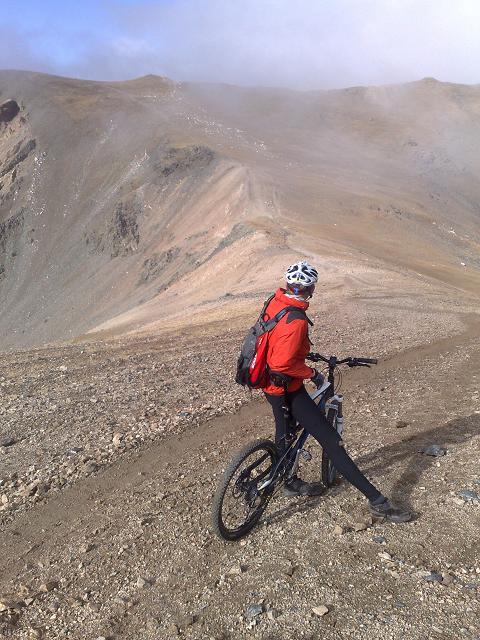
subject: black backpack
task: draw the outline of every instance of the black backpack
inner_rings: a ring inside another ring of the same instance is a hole
[[[294,306],[288,306],[279,311],[274,317],[268,320],[264,320],[265,313],[269,304],[274,297],[274,293],[265,302],[257,321],[250,329],[246,336],[242,345],[240,355],[237,362],[237,368],[235,380],[240,385],[255,389],[264,387],[268,385],[268,367],[267,363],[268,339],[269,333],[287,313],[294,311],[304,316],[310,324],[313,324],[306,315],[305,311]]]

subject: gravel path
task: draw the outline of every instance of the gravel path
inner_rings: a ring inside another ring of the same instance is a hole
[[[461,314],[450,327],[464,329],[451,338],[444,326],[421,347],[413,327],[401,350],[382,341],[383,361],[376,369],[351,372],[344,380],[347,446],[364,470],[389,495],[415,509],[418,519],[404,526],[371,525],[363,498],[343,482],[318,499],[275,499],[260,526],[241,543],[227,545],[213,536],[209,521],[211,499],[217,482],[233,451],[255,437],[271,436],[271,417],[265,402],[247,396],[225,380],[225,368],[240,334],[236,327],[220,338],[189,334],[181,335],[182,355],[178,358],[178,344],[163,337],[104,344],[88,344],[8,354],[2,379],[2,437],[15,441],[1,448],[2,538],[0,544],[0,637],[31,638],[219,639],[262,638],[269,639],[308,638],[477,639],[480,589],[479,537],[480,495],[480,421],[478,319]],[[374,324],[353,336],[340,322],[324,338],[325,352],[337,338],[358,342],[354,353],[371,354],[375,338]],[[318,476],[319,447],[312,445],[313,461],[304,466],[301,475],[307,479]],[[420,450],[432,443],[446,449],[445,457],[424,456]],[[208,365],[206,380],[194,381],[195,363]],[[22,406],[22,422],[12,408]]]

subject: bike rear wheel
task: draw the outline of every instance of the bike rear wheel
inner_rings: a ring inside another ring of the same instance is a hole
[[[335,482],[337,478],[338,473],[336,469],[328,456],[325,451],[322,451],[322,462],[321,466],[322,480],[323,484],[327,487],[331,487]],[[327,413],[326,419],[331,426],[336,430],[336,413],[337,413],[334,409],[330,408]]]
[[[220,537],[229,541],[237,540],[246,535],[258,522],[266,508],[274,490],[274,483],[262,490],[257,487],[270,475],[278,461],[278,453],[275,445],[272,441],[264,439],[253,442],[244,447],[233,459],[220,480],[212,505],[212,522],[215,533]]]

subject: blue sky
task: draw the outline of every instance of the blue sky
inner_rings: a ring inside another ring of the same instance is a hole
[[[456,82],[480,83],[480,2],[476,0],[289,0],[65,0],[2,0],[0,19],[0,68],[30,69],[71,76],[98,79],[123,79],[154,73],[182,80],[225,82],[248,85],[272,85],[306,89],[408,81],[428,76]]]
[[[28,0],[24,1],[3,0],[0,27],[22,40],[24,46],[38,61],[39,65],[60,69],[73,66],[87,56],[94,43],[109,43],[122,36],[123,27],[115,23],[115,13],[130,9],[139,3],[133,0],[110,2],[99,0]]]

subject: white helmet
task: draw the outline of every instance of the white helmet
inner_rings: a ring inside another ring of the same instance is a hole
[[[300,285],[306,287],[310,286],[318,281],[318,273],[316,269],[306,261],[300,261],[290,266],[287,270],[285,275],[287,283],[290,285]]]

